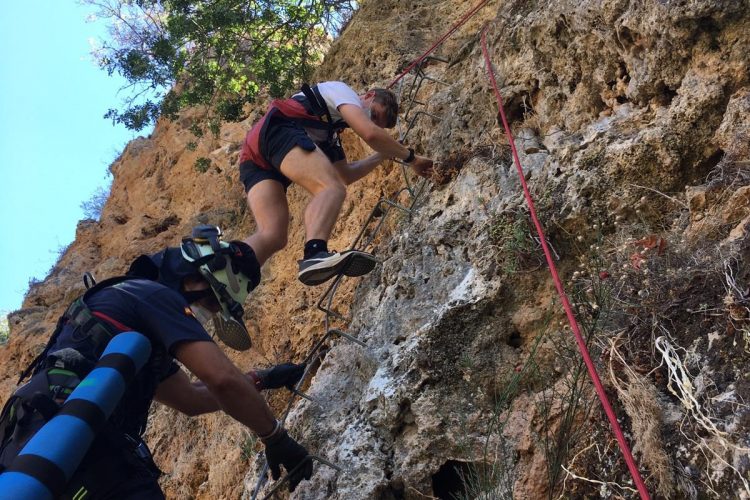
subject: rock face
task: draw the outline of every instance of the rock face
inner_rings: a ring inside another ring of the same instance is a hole
[[[521,194],[519,178],[500,127],[479,43],[479,31],[486,22],[489,50],[536,208],[590,349],[651,493],[664,498],[748,498],[750,307],[750,80],[750,4],[746,1],[515,1],[487,5],[436,52],[449,62],[429,61],[424,71],[443,82],[424,81],[418,100],[426,103],[416,121],[408,142],[438,160],[438,178],[418,197],[413,215],[390,209],[370,247],[384,263],[362,280],[343,280],[332,301],[336,310],[352,316],[349,322],[333,318],[330,325],[356,336],[366,347],[338,338],[328,340],[306,390],[317,403],[301,400],[294,404],[286,426],[312,451],[346,469],[342,474],[319,464],[311,481],[302,483],[292,498],[455,498],[636,497],[634,488],[577,352]],[[12,390],[16,374],[42,348],[57,316],[83,288],[79,278],[87,270],[101,277],[121,273],[135,256],[175,243],[200,221],[223,226],[230,238],[244,237],[255,227],[238,180],[237,158],[244,133],[259,115],[260,105],[241,123],[223,125],[219,137],[200,140],[196,152],[186,148],[197,111],[184,113],[178,122],[160,122],[152,136],[131,142],[111,168],[115,182],[100,221],[82,221],[74,242],[46,280],[30,289],[22,309],[10,315],[11,341],[0,349],[4,396]],[[241,426],[221,414],[188,419],[156,404],[147,437],[165,474],[163,485],[171,498],[249,498],[260,471],[259,448]],[[356,88],[384,85],[475,4],[461,0],[365,1],[318,71],[319,79],[342,79]],[[246,303],[255,350],[230,356],[243,367],[303,358],[327,330],[316,304],[326,289],[303,288],[293,277],[304,236],[300,218],[308,195],[292,186],[290,244],[263,268],[264,281]],[[379,199],[397,193],[405,183],[399,165],[386,165],[350,190],[330,246],[347,249]],[[344,136],[350,159],[364,155],[367,147],[352,135]],[[287,395],[277,393],[270,401],[281,412]],[[194,168],[198,156],[212,160],[205,172]],[[412,202],[401,192],[399,203]]]

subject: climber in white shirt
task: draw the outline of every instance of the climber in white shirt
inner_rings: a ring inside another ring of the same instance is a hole
[[[248,204],[256,220],[256,232],[246,239],[261,265],[273,254],[286,246],[289,218],[286,190],[293,181],[311,193],[312,197],[304,212],[306,239],[303,259],[299,261],[299,279],[306,285],[317,285],[341,273],[349,276],[360,276],[372,270],[377,261],[371,254],[354,250],[338,253],[328,252],[327,243],[346,196],[346,186],[364,177],[385,159],[394,158],[408,163],[419,176],[431,176],[433,163],[431,159],[415,155],[414,150],[401,144],[383,129],[396,126],[398,105],[395,95],[388,90],[375,88],[360,96],[344,82],[322,82],[313,87],[303,86],[303,91],[288,99],[272,101],[267,112],[246,135],[240,158],[240,177],[245,187]],[[358,161],[348,162],[338,136],[340,131],[349,127],[377,153]]]

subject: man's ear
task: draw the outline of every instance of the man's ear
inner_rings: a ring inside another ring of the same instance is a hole
[[[364,99],[367,99],[372,98],[376,95],[375,92],[376,91],[370,90],[364,94]]]

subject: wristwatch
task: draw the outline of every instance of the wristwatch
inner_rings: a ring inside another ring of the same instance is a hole
[[[408,164],[413,162],[415,159],[415,150],[412,148],[408,148],[409,154],[406,158],[402,160],[403,162]]]

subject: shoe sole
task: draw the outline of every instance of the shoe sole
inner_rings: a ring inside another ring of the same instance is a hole
[[[334,261],[323,262],[311,266],[300,272],[298,276],[299,280],[304,284],[310,286],[321,284],[338,275],[343,274],[350,277],[356,277],[364,275],[370,272],[378,261],[368,254],[356,251],[352,251],[341,255],[338,260]]]
[[[368,254],[364,254],[360,252],[353,252],[347,265],[343,270],[343,274],[349,277],[359,277],[367,274],[373,270],[378,261]]]
[[[232,349],[239,351],[249,350],[252,344],[249,334],[245,328],[236,322],[226,321],[219,317],[219,315],[215,315],[213,319],[214,330],[219,339],[226,345]]]

